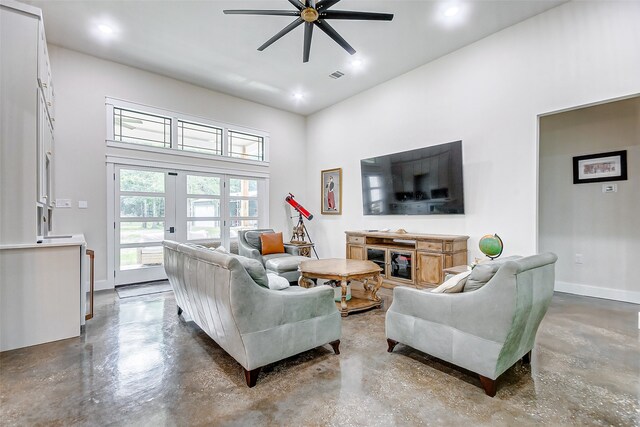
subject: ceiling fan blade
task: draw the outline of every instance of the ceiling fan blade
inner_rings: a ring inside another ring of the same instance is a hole
[[[303,60],[303,64],[309,61],[313,27],[314,26],[312,22],[306,22],[304,32],[304,39]]]
[[[298,0],[288,0],[291,4],[299,10],[301,10],[305,7],[303,3],[302,3]]]
[[[281,16],[299,16],[301,12],[290,10],[223,10],[223,14],[229,14],[252,15],[260,15]]]
[[[319,0],[316,5],[316,9],[319,11],[328,9],[340,1],[341,0]]]
[[[302,18],[298,17],[298,18],[288,25],[282,30],[268,40],[262,45],[257,50],[262,51],[279,39],[285,35],[304,22]]]
[[[306,2],[307,6],[315,9],[316,7],[316,1],[314,0],[306,0]]]
[[[357,20],[370,20],[391,21],[395,15],[387,13],[385,13],[346,11],[342,11],[332,10],[330,11],[323,12],[319,15],[321,19],[334,19]]]
[[[318,20],[314,22],[318,27],[342,47],[350,54],[352,55],[356,53],[355,49],[343,38],[326,22],[322,20]]]

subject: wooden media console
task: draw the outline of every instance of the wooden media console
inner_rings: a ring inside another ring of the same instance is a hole
[[[388,232],[374,231],[346,231],[346,259],[369,260],[379,265],[383,270],[382,274],[384,287],[394,287],[398,285],[406,285],[418,287],[433,287],[439,285],[444,279],[443,269],[467,264],[467,244],[468,236]]]

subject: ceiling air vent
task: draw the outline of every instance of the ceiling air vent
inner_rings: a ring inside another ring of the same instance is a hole
[[[332,73],[329,76],[334,79],[338,79],[344,76],[344,73],[340,71],[336,71]]]

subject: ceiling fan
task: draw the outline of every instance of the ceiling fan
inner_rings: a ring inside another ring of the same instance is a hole
[[[340,0],[297,0],[287,0],[298,10],[223,10],[225,14],[265,15],[274,16],[296,16],[295,20],[260,46],[257,50],[262,51],[298,26],[304,23],[304,39],[303,60],[304,64],[309,61],[312,34],[314,25],[324,32],[351,55],[355,54],[355,49],[328,24],[327,20],[331,19],[354,20],[368,20],[389,21],[393,19],[394,14],[368,12],[327,10],[340,1]]]

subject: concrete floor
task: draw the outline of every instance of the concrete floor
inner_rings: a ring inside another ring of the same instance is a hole
[[[263,368],[255,388],[247,389],[240,366],[193,324],[178,318],[172,292],[120,300],[111,290],[97,295],[96,317],[88,323],[84,336],[0,354],[0,424],[5,425],[276,425],[299,426],[334,425],[573,425],[640,425],[640,350],[637,305],[557,294],[539,332],[530,367],[518,364],[502,375],[495,398],[486,397],[476,376],[400,344],[392,355],[386,352],[383,309],[352,315],[343,320],[342,354],[335,356],[328,345]]]

